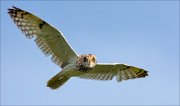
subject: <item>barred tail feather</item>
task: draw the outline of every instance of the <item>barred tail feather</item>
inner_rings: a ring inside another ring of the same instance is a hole
[[[52,78],[47,82],[47,87],[49,87],[54,90],[55,89],[59,88],[60,87],[71,78],[64,75],[60,75],[61,73],[62,72],[59,73]]]

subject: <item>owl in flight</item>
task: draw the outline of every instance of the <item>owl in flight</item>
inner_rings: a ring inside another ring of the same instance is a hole
[[[47,87],[49,87],[52,89],[56,89],[60,87],[61,86],[72,77],[77,77],[85,79],[104,80],[112,80],[114,76],[118,82],[125,80],[137,78],[141,78],[147,76],[148,76],[147,71],[143,69],[134,66],[130,66],[125,64],[113,63],[115,64],[109,63],[97,63],[97,60],[95,55],[91,54],[87,54],[79,55],[73,50],[64,37],[62,33],[52,26],[38,17],[28,12],[13,6],[12,8],[8,9],[8,12],[14,22],[21,30],[21,31],[25,33],[26,37],[30,39],[34,37],[35,38],[35,42],[45,55],[50,56],[52,61],[56,64],[62,68],[62,70],[56,75],[50,79],[47,83]]]

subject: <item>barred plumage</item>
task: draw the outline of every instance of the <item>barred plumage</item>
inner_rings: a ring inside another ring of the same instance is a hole
[[[61,32],[60,32],[56,29],[41,19],[34,15],[30,13],[20,9],[16,7],[15,7],[8,9],[8,12],[11,17],[16,25],[21,29],[21,31],[25,33],[26,37],[30,39],[35,37],[35,41],[37,45],[45,55],[50,56],[51,56],[51,59],[53,62],[61,67],[63,67],[68,64],[68,62],[72,57],[76,57],[77,56],[75,52],[73,51],[64,38]]]
[[[33,15],[28,12],[27,12],[15,7],[11,8],[13,9],[7,9],[9,10],[8,12],[13,20],[14,20],[14,22],[22,31],[23,32],[25,33],[26,37],[30,39],[32,38],[40,32],[39,27],[38,29],[38,24],[35,22],[42,22],[40,21],[42,20],[38,19],[35,18],[38,18],[37,17]],[[31,21],[30,22],[31,18],[36,20]]]
[[[88,74],[84,74],[79,77],[81,78],[88,79],[101,80],[112,80],[113,76],[114,75],[108,74],[96,74],[86,73]]]
[[[125,80],[137,78],[141,78],[147,76],[148,76],[147,71],[144,70],[137,67],[125,65],[126,64],[98,64],[92,69],[94,70],[89,71],[89,72],[79,76],[81,78],[89,79],[100,80],[112,80],[115,75],[118,82],[122,82],[120,81]],[[101,68],[101,72],[100,70]]]
[[[46,54],[44,55],[48,55],[47,56],[52,54],[52,53],[48,46],[42,38],[36,38],[35,41],[37,45],[42,51],[44,53]]]
[[[15,7],[11,7],[13,8],[8,9],[8,12],[11,17],[16,25],[20,28],[23,33],[25,33],[26,37],[30,39],[34,37],[35,37],[35,42],[37,45],[45,55],[50,56],[51,56],[51,60],[62,68],[62,71],[60,72],[48,81],[47,86],[51,88],[52,89],[56,89],[60,87],[61,86],[72,77],[78,77],[87,79],[104,80],[112,80],[114,76],[118,82],[125,80],[137,78],[141,78],[149,75],[146,73],[148,72],[143,69],[137,67],[125,65],[126,64],[103,64],[97,63],[96,56],[92,54],[77,55],[67,42],[62,33],[52,26],[48,24],[48,23],[36,16],[30,13]]]

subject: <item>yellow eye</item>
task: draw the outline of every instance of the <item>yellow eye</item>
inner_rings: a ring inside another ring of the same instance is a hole
[[[92,58],[92,62],[95,62],[95,58]]]

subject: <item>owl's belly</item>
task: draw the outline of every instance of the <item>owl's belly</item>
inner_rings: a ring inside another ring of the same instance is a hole
[[[92,70],[92,68],[78,67],[72,64],[69,65],[62,70],[66,76],[73,77],[82,75],[87,73]]]

